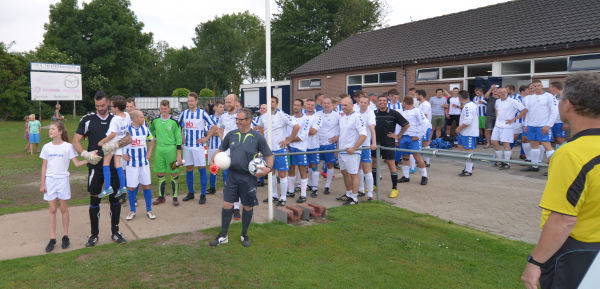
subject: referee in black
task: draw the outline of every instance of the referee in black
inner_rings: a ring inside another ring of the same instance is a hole
[[[84,150],[81,141],[84,137],[88,137],[88,152],[96,150],[99,156],[103,156],[102,148],[98,146],[98,142],[106,137],[106,133],[113,117],[108,111],[109,101],[106,95],[103,91],[97,91],[94,98],[96,112],[87,113],[80,121],[73,139],[73,146],[81,155]],[[96,245],[98,241],[99,230],[100,202],[98,195],[102,190],[104,181],[103,174],[103,162],[101,161],[95,165],[88,164],[89,173],[88,180],[88,190],[90,197],[89,213],[91,229],[91,234],[86,243],[86,247],[92,247]],[[121,243],[127,243],[119,231],[119,224],[121,209],[121,203],[112,193],[109,197],[111,217],[111,229],[112,233],[111,238],[114,242]],[[119,188],[119,180],[114,164],[114,157],[110,164],[110,171],[113,176],[111,179],[111,185],[115,193]],[[131,137],[127,135],[118,143],[123,144],[131,141]]]
[[[214,240],[210,242],[210,246],[217,246],[221,244],[228,243],[228,230],[233,214],[233,203],[240,199],[243,206],[241,240],[244,247],[250,247],[250,242],[247,233],[253,214],[253,206],[258,204],[256,193],[257,178],[266,176],[271,170],[274,160],[272,153],[264,137],[258,132],[251,129],[252,113],[248,108],[243,108],[238,111],[236,118],[236,122],[238,129],[231,131],[225,136],[219,148],[215,153],[210,161],[210,166],[214,165],[214,156],[221,152],[230,150],[231,163],[228,172],[223,192],[224,198],[222,213],[222,226],[220,234]],[[263,169],[254,176],[248,171],[248,165],[251,160],[257,157],[259,152],[265,157],[267,163],[267,167]]]
[[[375,123],[376,139],[377,145],[393,148],[396,148],[396,141],[403,136],[406,131],[410,126],[409,122],[398,112],[388,108],[388,98],[384,95],[380,95],[378,98],[378,108],[375,112],[376,124]],[[389,198],[393,198],[397,197],[398,193],[397,189],[398,177],[397,169],[395,163],[395,151],[391,150],[381,150],[381,156],[387,164],[391,174],[392,186],[392,191]],[[376,151],[372,149],[372,172],[374,180],[377,180],[376,175],[377,168]],[[394,134],[396,125],[401,125],[401,130],[398,135]]]

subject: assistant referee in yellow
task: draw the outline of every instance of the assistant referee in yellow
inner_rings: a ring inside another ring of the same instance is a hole
[[[561,119],[570,127],[571,139],[554,153],[550,161],[547,183],[539,205],[543,209],[541,222],[542,232],[540,238],[529,258],[521,280],[528,289],[538,288],[538,282],[544,288],[577,288],[593,259],[600,248],[600,73],[575,73],[566,79],[564,90],[558,105]]]

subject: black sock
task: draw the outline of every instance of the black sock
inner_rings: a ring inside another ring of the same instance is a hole
[[[221,231],[220,236],[225,236],[227,235],[229,226],[232,219],[233,214],[233,210],[232,209],[228,209],[222,208],[222,227]]]
[[[89,214],[90,220],[91,230],[91,234],[97,236],[99,233],[99,222],[100,210],[99,206],[100,202],[100,199],[94,196],[90,196]]]
[[[252,209],[248,211],[244,209],[242,211],[242,231],[241,235],[243,236],[247,236],[247,231],[252,219],[253,215],[253,209]]]
[[[396,172],[392,172],[391,175],[392,185],[392,189],[396,189],[397,187],[398,177],[398,173]]]
[[[377,170],[376,168],[372,168],[372,172],[374,184],[377,184]]]
[[[119,232],[119,225],[121,208],[121,204],[119,200],[120,199],[115,198],[113,194],[109,196],[110,205],[111,223],[111,231],[113,234]]]

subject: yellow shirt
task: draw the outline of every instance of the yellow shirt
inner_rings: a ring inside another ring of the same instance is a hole
[[[543,227],[551,211],[577,217],[577,222],[570,235],[574,239],[583,242],[600,242],[600,128],[581,131],[554,153],[550,162],[548,174],[548,180],[539,206],[543,208],[541,226]]]

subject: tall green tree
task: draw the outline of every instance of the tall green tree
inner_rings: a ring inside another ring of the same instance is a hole
[[[0,119],[5,120],[8,118],[17,119],[22,118],[28,111],[30,100],[29,102],[30,87],[28,71],[28,64],[25,57],[20,53],[12,53],[8,52],[8,46],[0,41],[0,104]]]
[[[271,24],[272,32],[273,77],[282,79],[290,72],[339,42],[356,33],[369,31],[382,26],[383,7],[380,0],[277,0],[276,3],[281,11],[275,14]]]
[[[208,87],[215,91],[226,90],[237,92],[244,79],[255,81],[264,77],[264,54],[265,28],[260,19],[246,11],[242,13],[224,15],[213,20],[202,23],[195,28],[196,34],[194,42],[200,53],[211,83]]]

